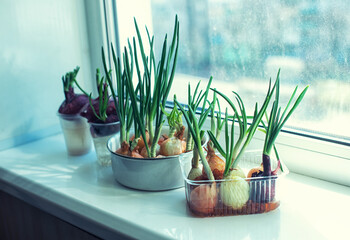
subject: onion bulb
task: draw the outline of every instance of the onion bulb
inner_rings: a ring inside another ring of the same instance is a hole
[[[225,168],[225,161],[223,160],[218,156],[216,154],[214,150],[210,145],[209,142],[207,145],[208,149],[206,158],[212,172],[216,180],[221,179],[222,179],[224,174]],[[208,178],[203,167],[202,173],[204,178]]]
[[[130,152],[129,156],[130,156],[134,158],[144,158],[137,150],[133,150],[135,151]]]
[[[247,177],[249,178],[261,176],[263,175],[263,168],[264,167],[261,166],[257,167],[250,169],[249,173],[248,171],[248,175]]]
[[[143,150],[140,151],[140,155],[141,155],[145,158],[147,158],[148,157],[147,148],[145,147],[141,149]]]
[[[140,136],[140,138],[138,140],[137,145],[138,149],[143,149],[145,147],[145,143],[142,136]],[[144,132],[146,133],[146,140],[148,144],[149,142],[149,135],[148,131]],[[135,137],[136,136],[132,136],[130,139],[130,141],[133,141]]]
[[[233,208],[234,209],[241,209],[249,199],[249,185],[246,180],[238,176],[230,176],[230,174],[224,179],[228,181],[225,181],[221,183],[220,192],[220,196],[222,200],[225,205]]]
[[[160,152],[159,152],[161,155],[168,156],[178,155],[184,152],[185,152],[186,146],[186,142],[175,137],[172,137],[162,142],[162,143],[160,146]]]
[[[191,191],[190,198],[190,208],[195,211],[199,213],[208,214],[213,212],[215,208],[217,201],[217,190],[215,182],[211,185],[206,184],[200,185],[193,190]]]
[[[230,171],[229,175],[230,177],[237,176],[242,178],[246,178],[246,176],[243,171],[239,166],[236,166],[235,168]]]
[[[161,145],[165,140],[169,138],[168,136],[164,135],[160,136],[160,137],[158,141],[158,144]]]
[[[122,148],[117,149],[116,152],[117,153],[123,155],[128,155],[129,151],[129,145],[126,141],[122,142],[121,147]]]
[[[198,167],[192,167],[189,173],[187,178],[190,180],[194,180],[201,176],[202,176],[202,170]]]
[[[145,147],[141,149],[140,153],[144,158],[148,158],[147,148]],[[156,156],[157,156],[159,155],[160,147],[157,143],[156,148]],[[151,148],[150,144],[149,147],[150,148]]]

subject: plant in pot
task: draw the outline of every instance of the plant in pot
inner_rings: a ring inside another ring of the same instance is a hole
[[[97,157],[97,162],[102,166],[111,166],[111,158],[109,152],[107,148],[107,142],[110,137],[118,132],[119,132],[119,119],[116,112],[114,101],[109,94],[109,86],[108,82],[105,77],[100,77],[100,70],[96,68],[96,82],[98,94],[98,98],[92,99],[91,92],[88,98],[89,104],[80,115],[86,118],[90,126],[90,131],[93,141]]]
[[[209,114],[214,107],[215,101],[214,101],[207,107],[209,90],[212,82],[213,77],[210,77],[206,89],[203,94],[202,90],[198,93],[200,83],[199,81],[192,95],[191,90],[191,86],[189,82],[188,87],[188,108],[187,112],[191,110],[188,109],[192,109],[192,111],[196,112],[202,102],[203,103],[199,113],[198,119],[191,115],[188,116],[187,124],[192,125],[196,121],[198,128],[198,135],[200,143],[199,143],[202,147],[203,139],[205,132],[202,128]],[[202,175],[202,169],[199,168],[200,151],[195,143],[196,140],[192,135],[189,130],[187,133],[187,138],[186,151],[190,151],[193,150],[193,155],[191,163],[192,166],[190,171],[188,174],[188,178],[193,180],[197,178]],[[180,103],[177,100],[175,94],[174,98],[175,106]],[[179,106],[181,110],[185,111],[183,107],[180,104]],[[204,146],[206,142],[205,140]]]
[[[290,108],[292,102],[297,92],[298,86],[296,86],[283,112],[279,106],[280,86],[280,69],[277,74],[276,85],[275,98],[268,117],[267,111],[265,114],[267,119],[266,124],[262,121],[263,128],[263,132],[265,132],[265,139],[262,154],[262,163],[260,167],[251,169],[247,177],[252,177],[251,181],[257,185],[252,189],[250,194],[253,201],[257,201],[256,199],[264,203],[269,203],[273,201],[275,197],[275,188],[278,170],[281,169],[283,170],[277,149],[275,145],[275,141],[282,128],[303,99],[307,91],[309,86],[306,86],[296,99],[292,107]],[[273,148],[277,159],[277,168],[274,170],[271,169],[271,158],[270,156]],[[264,181],[257,181],[261,178],[267,179]]]
[[[118,98],[118,104],[116,108],[120,118],[121,131],[119,135],[110,139],[108,145],[112,155],[112,168],[116,179],[119,183],[132,188],[152,191],[167,190],[182,187],[184,183],[178,160],[178,154],[186,154],[184,125],[183,127],[181,117],[176,107],[167,114],[164,109],[174,79],[179,45],[179,23],[176,15],[173,34],[169,48],[167,44],[168,39],[165,35],[159,61],[156,61],[154,50],[154,37],[149,35],[146,27],[150,52],[146,55],[138,26],[135,19],[135,27],[137,35],[124,51],[122,57],[123,61],[116,57],[112,47],[112,53],[115,71],[114,79],[117,81],[115,94],[112,93],[113,97]],[[123,112],[123,107],[126,102],[130,103],[132,111],[130,137],[126,137],[130,119],[128,115]],[[133,81],[134,67],[136,75],[137,83],[136,88]],[[103,62],[106,73],[108,69],[103,52]],[[169,126],[165,126],[166,116]],[[107,81],[113,80],[109,76]]]
[[[203,216],[217,216],[259,213],[270,211],[276,209],[279,205],[279,201],[275,194],[277,184],[276,180],[278,176],[276,174],[281,165],[277,163],[276,170],[272,174],[264,176],[263,173],[269,170],[266,166],[271,166],[264,162],[260,168],[261,158],[254,152],[250,153],[246,153],[247,148],[260,124],[269,104],[274,92],[276,93],[275,101],[272,107],[268,126],[265,125],[266,139],[270,139],[274,138],[281,128],[281,123],[285,123],[285,121],[297,107],[305,93],[307,88],[302,92],[291,110],[287,114],[287,109],[291,102],[296,90],[294,92],[286,108],[280,119],[280,110],[277,110],[279,91],[279,74],[272,88],[271,87],[271,80],[266,97],[260,109],[258,109],[258,104],[256,104],[251,123],[249,128],[244,104],[239,94],[233,91],[238,107],[225,95],[215,89],[211,89],[225,99],[232,109],[234,114],[233,116],[229,116],[226,109],[224,121],[225,127],[225,147],[221,146],[213,129],[208,132],[211,141],[217,152],[213,151],[208,143],[208,151],[207,156],[200,154],[203,168],[205,176],[192,180],[185,177],[186,197],[189,209],[196,215]],[[198,131],[196,121],[190,128],[193,136],[198,138]],[[234,123],[238,123],[239,134],[237,140],[234,140]],[[181,110],[189,123],[189,118],[183,109]],[[194,117],[194,113],[190,108],[189,115]],[[230,130],[228,123],[230,119],[232,123]],[[185,160],[180,158],[181,166]],[[263,150],[265,155],[270,152]],[[271,122],[275,122],[278,126],[271,124]],[[223,162],[224,162],[226,167],[222,168]]]
[[[79,85],[76,79],[78,73],[80,68],[77,66],[74,70],[66,73],[62,78],[63,87],[65,99],[60,106],[58,110],[57,114],[59,118],[65,141],[67,152],[69,155],[76,156],[85,154],[90,151],[91,147],[91,139],[89,131],[89,127],[85,119],[80,116],[81,112],[88,103],[88,98],[85,92]],[[74,90],[74,84],[84,93],[82,94],[76,94]]]

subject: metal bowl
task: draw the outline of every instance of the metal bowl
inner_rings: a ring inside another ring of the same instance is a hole
[[[158,191],[169,190],[184,187],[184,181],[181,168],[179,162],[179,155],[159,158],[146,158],[140,159],[118,154],[115,151],[120,147],[119,138],[120,140],[119,133],[108,139],[107,146],[111,154],[112,169],[115,180],[124,186],[135,189],[149,191]],[[191,168],[192,151],[181,154],[184,158],[189,158],[188,165],[183,167]],[[208,138],[205,136],[204,144],[206,144]]]
[[[184,186],[184,181],[181,168],[179,162],[179,156],[171,156],[159,158],[146,158],[140,159],[118,154],[115,151],[120,147],[119,138],[119,133],[110,138],[107,143],[107,146],[111,154],[112,167],[114,178],[121,184],[127,187],[140,190],[153,191],[159,191],[179,188]],[[183,153],[184,157],[192,158],[192,151],[187,153]],[[189,163],[189,169],[191,166]]]

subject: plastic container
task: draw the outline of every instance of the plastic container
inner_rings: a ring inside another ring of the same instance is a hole
[[[181,170],[179,162],[179,156],[180,156],[184,159],[188,159],[182,167],[189,171],[191,167],[192,152],[184,153],[179,155],[157,158],[134,158],[116,153],[116,150],[120,148],[119,133],[109,139],[108,144],[107,143],[112,159],[112,168],[114,177],[116,181],[125,186],[130,188],[147,191],[161,191],[174,189],[183,187],[184,185],[182,170]],[[202,145],[206,144],[208,138],[205,134],[205,138]],[[162,131],[166,132],[168,128],[163,127]]]
[[[70,115],[57,113],[58,118],[59,116],[60,123],[64,137],[67,151],[68,155],[75,156],[83,155],[87,153],[91,150],[91,138],[89,130],[89,125],[85,119],[79,115]]]
[[[111,166],[111,155],[107,147],[107,143],[109,139],[120,131],[120,123],[118,122],[115,122],[111,123],[89,123],[90,125],[90,130],[94,145],[97,158],[97,162],[98,162],[100,166],[106,167]]]
[[[224,179],[215,181],[205,180],[196,181],[187,179],[189,171],[188,164],[189,158],[183,158],[180,156],[180,164],[185,182],[185,191],[188,209],[193,215],[203,217],[219,216],[244,215],[262,213],[268,212],[274,210],[279,207],[280,203],[279,195],[281,183],[284,175],[289,172],[285,165],[283,165],[284,172],[270,177],[244,178],[229,180]],[[240,161],[239,166],[246,176],[251,168],[259,167],[262,161],[262,154],[257,151],[246,152]],[[277,165],[276,161],[271,160],[271,168],[275,169]]]

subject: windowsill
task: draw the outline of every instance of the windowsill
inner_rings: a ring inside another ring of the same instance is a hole
[[[113,235],[119,232],[135,238],[150,239],[233,239],[334,239],[347,235],[348,231],[347,219],[350,214],[350,209],[347,205],[350,201],[350,188],[332,183],[292,173],[287,176],[284,181],[284,191],[281,195],[281,206],[276,210],[268,213],[256,215],[207,218],[196,218],[187,213],[184,189],[160,192],[145,192],[128,189],[118,184],[113,178],[111,168],[103,169],[99,168],[95,162],[96,157],[93,151],[83,157],[67,157],[64,144],[63,136],[60,134],[14,148],[0,152],[0,189],[74,225],[97,236],[104,238],[113,238]]]

